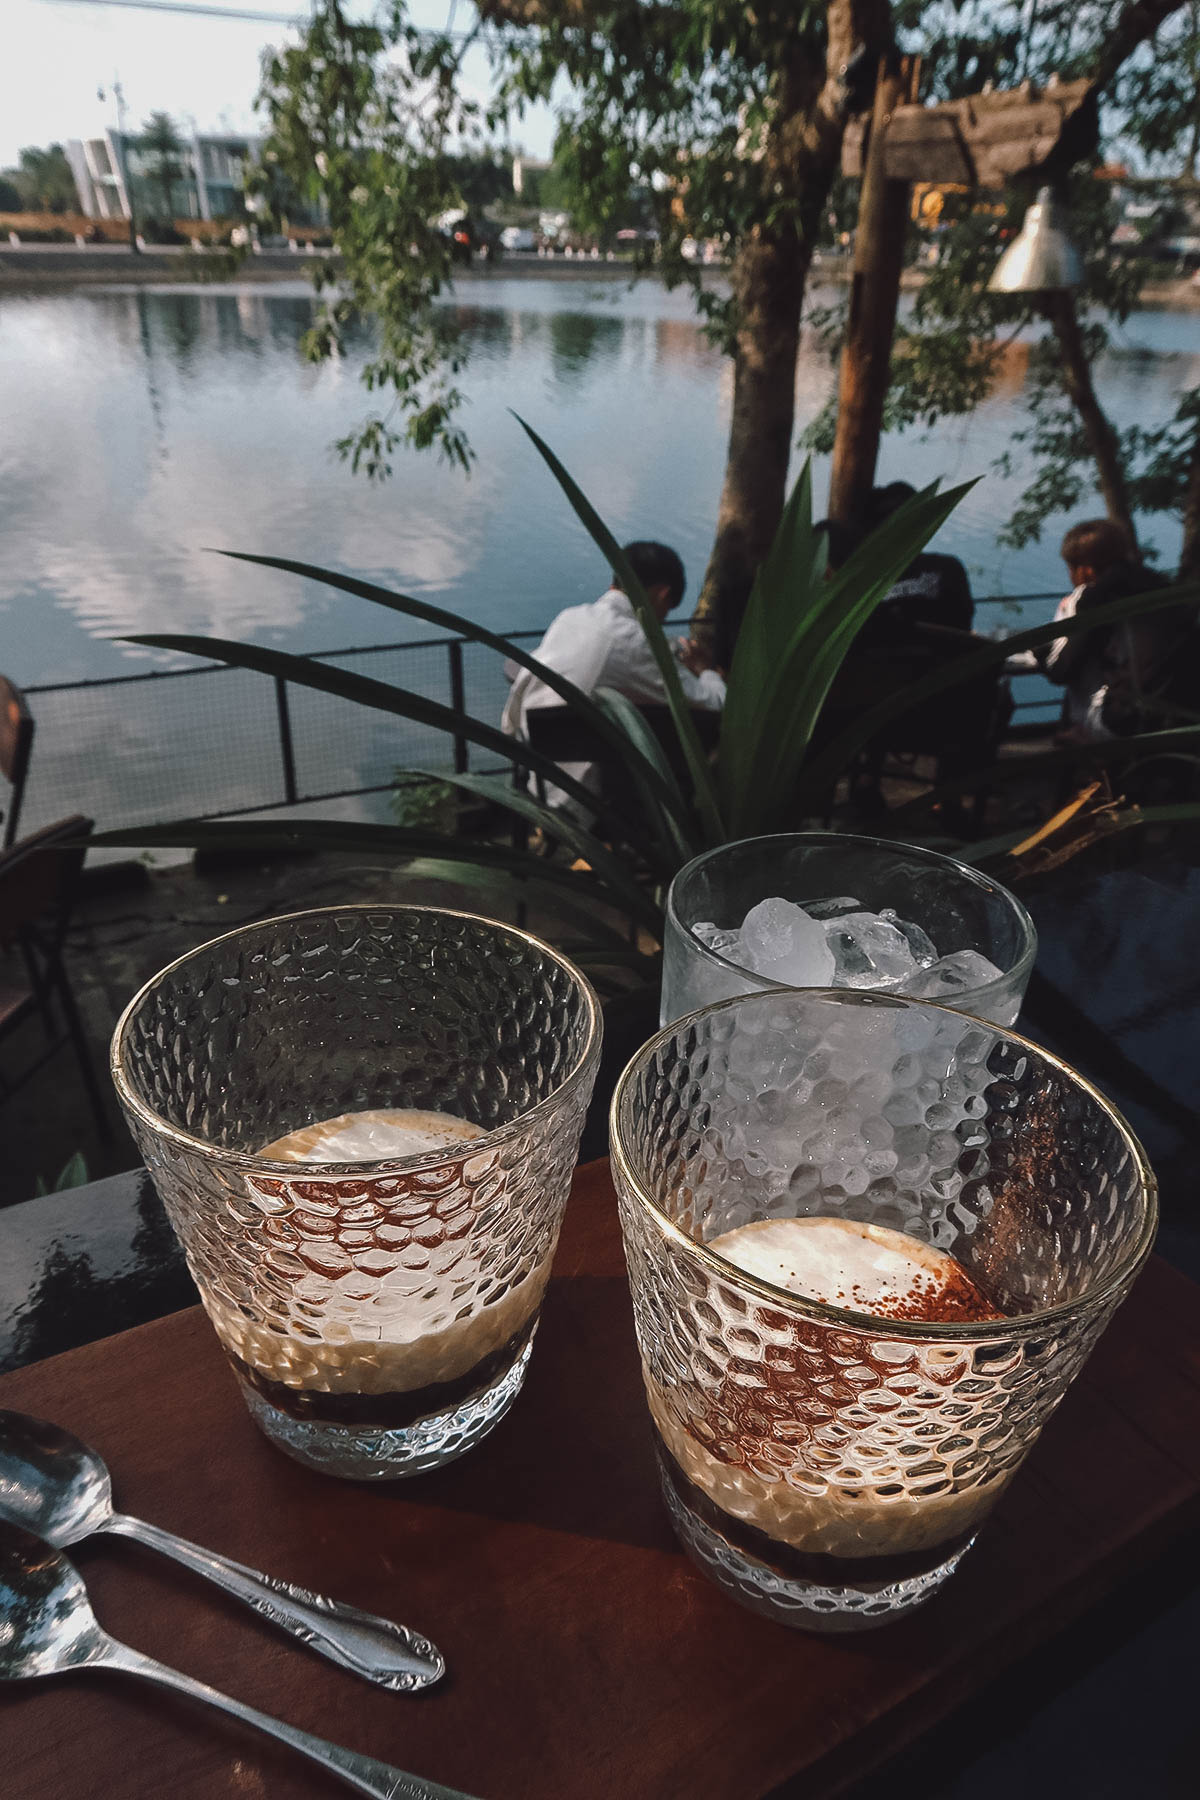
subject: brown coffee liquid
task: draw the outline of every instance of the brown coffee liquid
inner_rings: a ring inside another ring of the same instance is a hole
[[[702,1489],[690,1480],[660,1440],[658,1447],[660,1468],[686,1509],[734,1547],[784,1578],[835,1587],[859,1585],[872,1588],[920,1576],[937,1567],[969,1544],[975,1531],[961,1532],[941,1543],[912,1552],[895,1552],[859,1557],[798,1550],[720,1508]]]
[[[486,1390],[514,1364],[531,1340],[537,1321],[534,1315],[503,1345],[489,1353],[462,1376],[410,1390],[376,1393],[344,1391],[331,1392],[293,1387],[267,1376],[230,1351],[230,1360],[241,1378],[276,1409],[297,1420],[348,1425],[362,1428],[397,1429],[408,1427],[429,1416],[459,1407],[473,1396]]]

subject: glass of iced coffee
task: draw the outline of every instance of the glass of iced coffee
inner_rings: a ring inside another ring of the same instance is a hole
[[[748,1606],[808,1630],[847,1631],[892,1621],[930,1597],[955,1569],[1149,1255],[1157,1218],[1154,1180],[1138,1143],[1109,1103],[1058,1059],[1006,1030],[947,1009],[891,996],[794,991],[756,994],[709,1007],[660,1032],[628,1064],[612,1101],[612,1153],[645,1385],[656,1434],[665,1500],[686,1552],[712,1578]]]
[[[897,993],[966,1011],[1004,1026],[1015,1025],[1036,955],[1037,939],[1032,919],[1016,896],[976,868],[920,846],[831,832],[801,832],[734,841],[702,854],[677,873],[667,895],[660,1024],[665,1025],[693,1010],[736,995],[777,987],[828,988]]]
[[[600,1020],[594,992],[571,963],[525,931],[468,914],[406,906],[341,906],[258,922],[197,948],[155,976],[128,1005],[113,1036],[112,1071],[119,1098],[253,1417],[271,1440],[299,1461],[347,1478],[388,1479],[434,1468],[474,1446],[508,1410],[523,1383],[599,1056]]]

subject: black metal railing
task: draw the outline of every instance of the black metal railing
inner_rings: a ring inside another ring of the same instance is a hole
[[[501,765],[481,761],[467,736],[452,733],[448,759],[445,733],[373,709],[347,708],[342,700],[275,677],[213,664],[35,685],[25,689],[36,721],[36,738],[21,824],[25,831],[74,811],[84,811],[106,829],[121,829],[174,817],[236,817],[319,803],[352,802],[355,816],[384,816],[397,768],[489,773]],[[481,719],[498,719],[508,685],[496,653],[459,637],[439,637],[314,652],[313,660],[332,663],[393,662],[399,683]],[[1040,677],[1019,675],[1015,712],[1022,724],[1054,721],[1060,704],[1055,696],[1036,692]],[[1054,602],[1056,594],[982,597],[976,607],[1009,607]],[[540,630],[508,632],[515,642],[537,642]],[[141,690],[136,708],[125,699],[135,686]],[[264,705],[264,681],[274,690]]]

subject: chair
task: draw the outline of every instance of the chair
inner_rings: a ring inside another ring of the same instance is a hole
[[[21,1088],[68,1042],[73,1048],[100,1136],[107,1142],[114,1135],[62,956],[92,820],[74,815],[33,834],[0,853],[0,947],[7,953],[0,965],[0,1045],[37,1014],[45,1029],[46,1046],[14,1076],[0,1074],[0,1102]]]
[[[34,733],[34,721],[21,690],[0,675],[0,772],[10,785],[9,805],[4,820],[3,848],[7,849],[15,842]]]
[[[922,701],[890,721],[862,752],[851,775],[869,791],[877,791],[886,759],[934,758],[937,781],[952,781],[967,774],[981,776],[963,821],[973,832],[981,829],[990,789],[986,776],[1011,715],[1011,697],[1001,669],[986,669]],[[852,648],[831,689],[814,738],[814,753],[832,741],[846,726],[884,700],[980,647],[974,635],[941,626],[912,626],[903,642]]]
[[[640,808],[638,788],[624,761],[589,723],[564,704],[530,709],[525,716],[529,742],[533,749],[559,763],[593,763],[598,768],[602,798],[618,812],[636,817]],[[637,707],[641,717],[663,751],[666,762],[687,791],[688,776],[687,765],[670,709],[665,703],[651,703]],[[702,748],[707,752],[715,748],[720,732],[720,712],[694,706],[689,710]]]

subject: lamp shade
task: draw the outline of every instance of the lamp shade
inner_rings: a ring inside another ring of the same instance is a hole
[[[1083,278],[1082,260],[1068,233],[1066,225],[1066,208],[1047,186],[1039,191],[1036,200],[1027,210],[1019,234],[1003,252],[988,283],[988,291],[1003,293],[1025,293],[1072,289],[1081,285]]]

